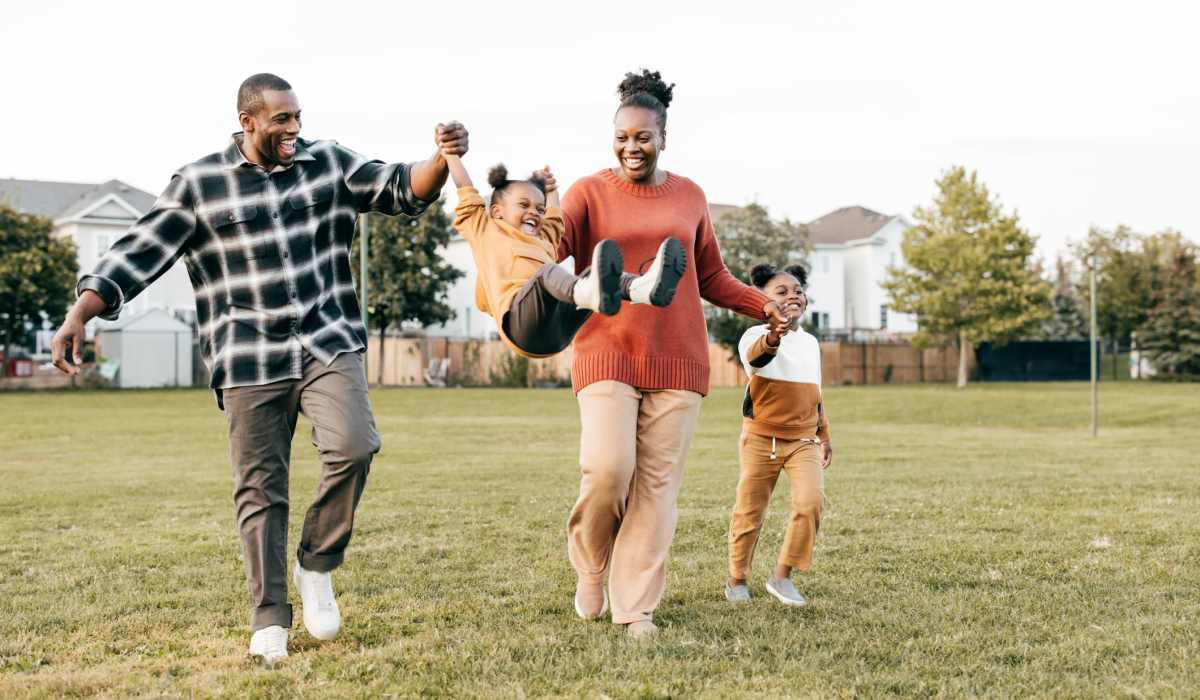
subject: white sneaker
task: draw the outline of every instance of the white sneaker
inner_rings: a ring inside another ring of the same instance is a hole
[[[288,634],[288,629],[277,625],[273,625],[255,631],[252,636],[249,648],[249,653],[254,656],[262,657],[264,664],[269,668],[288,656],[287,648]]]
[[[748,587],[745,583],[733,586],[726,582],[724,591],[726,600],[732,603],[745,603],[751,601],[751,596]]]
[[[766,589],[769,594],[785,605],[798,607],[806,605],[807,601],[804,596],[797,591],[793,583],[790,579],[777,579],[773,575],[768,577],[766,584]]]
[[[576,308],[587,309],[607,315],[614,315],[619,311],[621,302],[620,285],[623,268],[623,257],[619,246],[611,240],[601,240],[594,248],[590,268],[587,274],[576,283],[573,290],[573,296]]]
[[[318,572],[305,570],[297,563],[293,573],[293,579],[301,598],[304,625],[313,637],[320,640],[332,640],[337,634],[340,627],[340,612],[333,592],[330,572]]]
[[[636,304],[649,304],[660,307],[668,306],[673,299],[679,282],[687,270],[687,256],[682,244],[677,238],[669,237],[660,246],[650,268],[644,273],[630,283],[628,292],[630,301]]]

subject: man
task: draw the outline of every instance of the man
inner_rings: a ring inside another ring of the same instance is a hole
[[[156,203],[77,285],[78,300],[52,341],[53,360],[62,372],[75,373],[81,358],[85,324],[95,316],[113,321],[126,303],[182,258],[194,285],[202,356],[212,375],[211,385],[227,417],[235,484],[234,500],[252,606],[250,651],[270,665],[284,657],[293,614],[287,599],[288,464],[298,412],[309,417],[323,469],[315,500],[306,513],[293,580],[299,590],[305,627],[318,639],[333,639],[341,623],[329,573],[341,564],[372,458],[380,445],[369,402],[362,357],[367,340],[352,279],[349,252],[359,212],[418,215],[437,198],[448,173],[442,153],[466,153],[468,132],[457,122],[435,128],[438,149],[427,161],[411,164],[389,164],[367,159],[335,142],[300,140],[301,108],[289,83],[272,74],[256,74],[245,80],[238,91],[240,128],[226,149],[180,168]],[[70,346],[75,366],[64,359]]]

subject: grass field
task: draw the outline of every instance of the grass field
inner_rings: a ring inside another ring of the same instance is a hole
[[[790,611],[768,601],[761,584],[780,544],[787,488],[777,489],[752,581],[753,604],[733,610],[722,600],[726,530],[736,477],[739,393],[722,389],[706,399],[685,480],[666,597],[656,619],[665,631],[652,643],[633,643],[612,624],[581,622],[571,612],[574,577],[565,558],[564,523],[577,491],[577,408],[568,390],[381,390],[372,396],[385,447],[373,467],[348,562],[334,577],[346,623],[338,640],[320,646],[297,625],[285,665],[268,672],[247,658],[247,600],[234,524],[223,415],[204,391],[0,395],[0,532],[0,696],[280,696],[881,697],[1200,697],[1200,386],[1122,383],[1102,387],[1102,436],[1090,438],[1086,384],[844,388],[826,391],[837,451],[827,484],[829,503],[813,571],[798,581],[811,606]],[[302,420],[293,461],[292,542],[315,484],[318,466]]]

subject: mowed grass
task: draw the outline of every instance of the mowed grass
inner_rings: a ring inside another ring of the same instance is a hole
[[[247,658],[247,597],[235,531],[224,419],[207,391],[0,394],[0,479],[0,696],[279,696],[283,697],[473,696],[674,697],[1197,697],[1200,689],[1200,386],[1123,383],[1102,386],[1102,436],[1090,438],[1086,384],[834,388],[826,391],[837,453],[827,481],[828,506],[812,572],[798,579],[810,607],[784,610],[761,587],[781,543],[787,488],[777,488],[754,570],[751,605],[734,609],[723,600],[727,526],[737,473],[740,392],[720,389],[705,400],[684,483],[666,596],[656,618],[665,631],[652,643],[633,643],[611,623],[582,623],[571,611],[574,578],[565,556],[564,524],[577,493],[577,407],[569,390],[378,390],[372,396],[385,447],[373,467],[347,563],[334,576],[346,625],[337,641],[318,645],[297,622],[286,663],[269,671]],[[303,420],[295,441],[292,481],[292,543],[319,471]]]

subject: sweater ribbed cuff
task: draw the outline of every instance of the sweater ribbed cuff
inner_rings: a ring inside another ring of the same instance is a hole
[[[575,394],[595,382],[609,380],[616,381],[641,389],[671,389],[692,391],[706,396],[709,390],[709,367],[707,363],[680,357],[633,356],[620,353],[599,353],[588,355],[576,355],[573,360],[572,373],[573,387]]]

